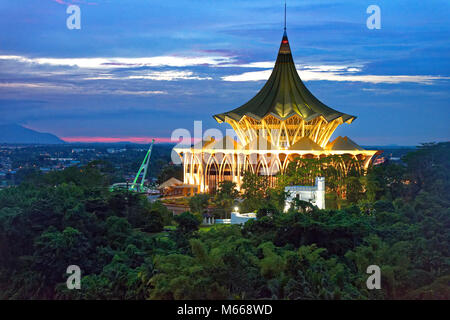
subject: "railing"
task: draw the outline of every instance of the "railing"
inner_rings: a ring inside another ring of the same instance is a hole
[[[231,219],[215,219],[215,224],[229,224],[231,223]]]

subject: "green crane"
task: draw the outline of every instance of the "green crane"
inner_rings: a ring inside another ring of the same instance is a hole
[[[152,150],[154,143],[155,139],[152,139],[152,142],[146,155],[135,178],[132,185],[131,186],[130,190],[137,191],[137,192],[144,191],[144,184],[147,172]],[[138,185],[138,181],[142,171],[143,171],[141,182]]]
[[[127,182],[123,183],[116,183],[111,186],[110,190],[124,189],[135,192],[144,192],[148,191],[148,188],[144,186],[146,176],[148,169],[150,159],[155,139],[152,139],[152,142],[140,167],[132,184]],[[137,181],[141,178],[140,182]]]

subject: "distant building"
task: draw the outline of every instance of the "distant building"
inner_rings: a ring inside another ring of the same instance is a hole
[[[93,148],[74,148],[73,150],[72,148],[72,153],[76,153],[85,152],[92,151],[92,152],[96,150]]]
[[[252,219],[256,219],[256,213],[247,213],[241,214],[236,212],[232,212],[231,215],[230,223],[233,224],[244,224],[248,221]]]
[[[204,224],[244,224],[248,221],[254,219],[256,219],[256,213],[243,213],[243,214],[236,212],[231,212],[231,218],[229,219],[219,219],[209,218],[205,217],[203,221]]]
[[[285,192],[289,192],[285,204],[285,211],[287,211],[291,205],[295,198],[303,201],[307,201],[316,206],[320,209],[325,209],[325,177],[316,177],[314,186],[290,186],[285,188]]]
[[[56,161],[65,162],[69,162],[74,161],[74,158],[55,158],[53,157],[48,159],[51,161]]]
[[[386,162],[386,161],[385,157],[380,157],[376,158],[373,162],[373,164],[374,166],[382,164]]]
[[[157,188],[164,197],[191,196],[192,196],[197,193],[197,186],[195,185],[184,184],[183,182],[173,177],[172,177],[158,186],[158,188]]]
[[[119,153],[124,152],[127,150],[123,148],[121,149],[111,148],[107,148],[106,151],[111,154],[115,153]]]

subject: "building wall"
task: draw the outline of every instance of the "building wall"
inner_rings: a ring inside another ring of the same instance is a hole
[[[365,170],[369,165],[374,153],[370,151],[357,153],[335,152],[337,153],[325,152],[321,153],[315,152],[298,152],[294,151],[278,152],[250,152],[245,153],[239,150],[226,150],[215,152],[216,153],[206,151],[200,152],[192,152],[190,149],[178,150],[182,159],[184,171],[184,179],[183,183],[198,186],[197,192],[214,192],[222,181],[232,181],[236,183],[239,190],[243,182],[244,171],[249,171],[258,175],[270,177],[270,183],[273,187],[276,183],[276,175],[285,172],[290,162],[294,161],[296,157],[309,158],[318,158],[329,155],[336,154],[342,155],[347,154],[353,159],[358,161],[353,164],[358,166],[357,170]]]
[[[236,212],[232,212],[231,215],[230,223],[233,224],[245,224],[248,220],[255,219],[256,219],[256,214],[252,213],[244,214],[240,214]]]
[[[297,198],[300,200],[306,201],[316,206],[320,209],[325,209],[325,177],[316,177],[315,182],[315,187],[301,186],[290,186],[285,188],[285,190],[288,194],[286,201],[286,205],[285,209],[287,210],[291,205],[294,199]]]

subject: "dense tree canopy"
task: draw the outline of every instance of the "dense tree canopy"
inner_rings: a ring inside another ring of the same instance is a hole
[[[450,299],[450,224],[449,169],[450,143],[424,145],[404,158],[404,165],[386,164],[372,168],[365,176],[350,175],[337,184],[346,184],[347,204],[340,209],[319,210],[313,206],[306,211],[301,203],[295,205],[286,213],[282,213],[284,193],[279,188],[270,188],[257,176],[247,175],[241,205],[256,211],[259,219],[249,221],[244,226],[224,225],[202,230],[197,213],[202,213],[210,199],[223,206],[229,206],[238,196],[232,184],[224,184],[216,196],[197,197],[189,203],[194,214],[186,212],[174,218],[160,202],[150,203],[143,195],[108,191],[109,175],[106,165],[94,163],[84,167],[30,177],[19,186],[0,191],[0,299],[261,299]],[[66,289],[66,267],[74,264],[80,266],[82,273],[81,290]],[[374,264],[381,267],[382,290],[370,290],[366,287],[367,267]]]

